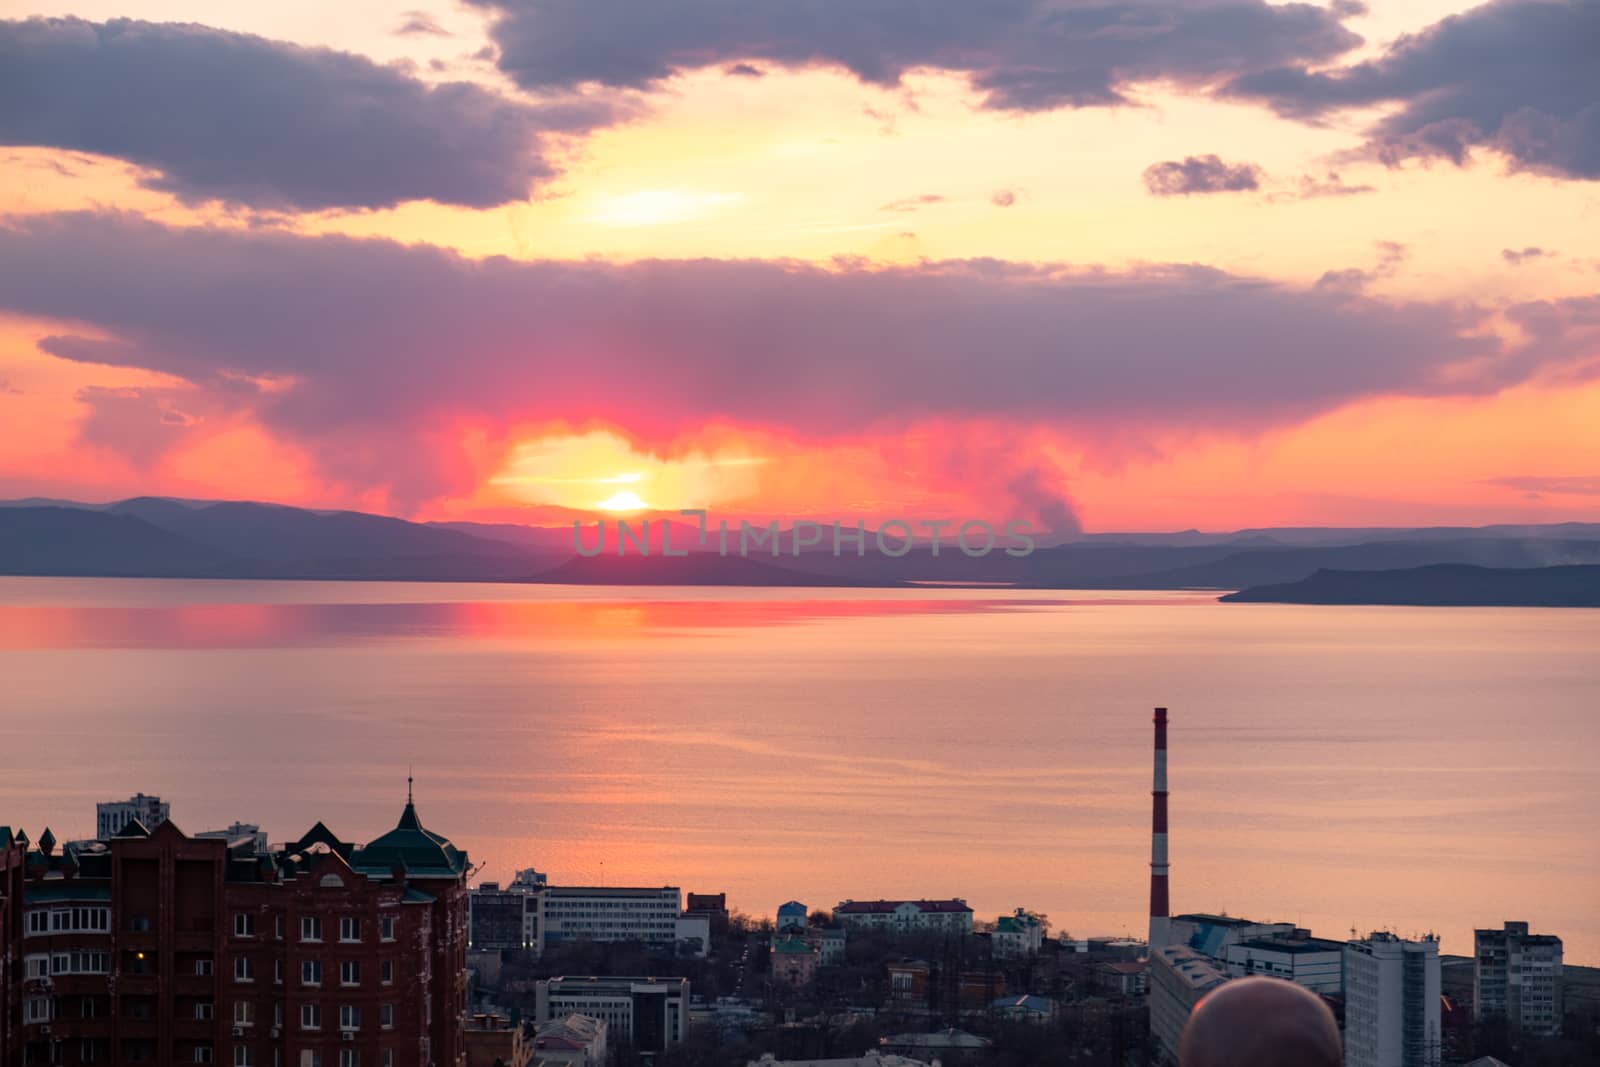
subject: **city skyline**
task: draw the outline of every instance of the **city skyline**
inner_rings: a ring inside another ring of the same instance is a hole
[[[1116,11],[1045,3],[817,8],[829,17],[783,20],[771,4],[629,9],[615,27],[579,4],[481,0],[453,7],[361,2],[334,19],[309,2],[253,9],[175,2],[30,3],[0,27],[10,87],[31,104],[0,119],[0,495],[104,500],[147,494],[358,508],[415,518],[511,521],[699,506],[731,514],[1000,514],[1069,530],[1542,522],[1600,518],[1600,386],[1595,383],[1600,254],[1594,76],[1579,45],[1600,21],[1595,0],[1187,6],[1143,0]]]

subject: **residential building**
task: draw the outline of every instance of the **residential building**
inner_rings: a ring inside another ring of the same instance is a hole
[[[1149,960],[1134,961],[1106,961],[1095,963],[1090,971],[1093,988],[1102,994],[1124,997],[1144,996],[1149,990]]]
[[[464,1024],[463,1035],[466,1067],[528,1067],[532,1063],[534,1050],[533,1043],[527,1039],[523,1027],[511,1018],[494,1013],[476,1013]]]
[[[797,936],[775,941],[771,946],[770,957],[771,972],[774,980],[781,984],[796,988],[808,986],[814,981],[820,961],[820,954],[817,948]]]
[[[1038,953],[1042,945],[1043,925],[1040,918],[1018,907],[1013,915],[999,918],[990,939],[994,956],[1002,958],[1024,958]]]
[[[31,850],[24,836],[0,828],[5,857],[0,872],[0,1067],[39,1063],[219,1063],[250,1067],[303,1063],[464,1067],[461,1025],[465,1007],[466,854],[422,825],[409,799],[396,828],[364,846],[342,841],[319,822],[301,840],[273,852],[257,853],[250,838],[187,837],[170,819],[150,831],[136,818],[109,840],[58,849],[48,830]]]
[[[1217,961],[1185,945],[1168,945],[1151,952],[1149,959],[1149,996],[1150,1028],[1157,1047],[1157,1055],[1160,1062],[1176,1063],[1179,1040],[1190,1015],[1196,1004],[1213,990],[1229,980],[1229,975]]]
[[[532,948],[538,933],[539,893],[526,887],[513,885],[502,889],[498,882],[487,881],[474,888],[469,895],[469,948],[476,953]]]
[[[1502,930],[1480,929],[1475,931],[1474,1017],[1479,1021],[1502,1016],[1513,1031],[1540,1036],[1559,1036],[1564,1016],[1562,990],[1563,946],[1559,937],[1529,933],[1529,923],[1507,921]]]
[[[697,913],[685,912],[677,918],[675,926],[675,940],[679,954],[703,957],[708,956],[711,939],[711,916],[703,912]]]
[[[1365,940],[1349,941],[1344,947],[1345,1061],[1348,1067],[1437,1067],[1441,1061],[1441,1015],[1440,970],[1437,939],[1429,937],[1419,941],[1404,940],[1391,933],[1375,932]]]
[[[571,1014],[562,1019],[537,1025],[533,1042],[535,1054],[541,1063],[559,1067],[602,1067],[607,1061],[607,1025],[605,1021],[578,1014]]]
[[[106,840],[116,836],[131,822],[137,820],[148,830],[153,830],[170,817],[170,805],[156,796],[137,793],[126,801],[116,801],[96,803],[96,839]]]
[[[1003,972],[989,969],[954,970],[937,967],[923,960],[907,959],[889,963],[887,969],[890,984],[889,1001],[900,1010],[910,1012],[943,1012],[953,1005],[958,1011],[984,1011],[994,1000],[1007,994],[1009,985]]]
[[[836,924],[848,927],[885,929],[898,933],[933,931],[968,933],[972,932],[973,912],[963,899],[944,900],[911,900],[843,901],[833,909],[833,917]]]
[[[703,917],[707,920],[710,936],[714,938],[724,936],[727,932],[730,917],[725,893],[702,894],[690,892],[685,895],[684,915],[691,917]]]
[[[688,1028],[689,981],[681,978],[621,977],[561,977],[537,982],[535,1023],[545,1023],[577,1013],[605,1022],[610,1039],[630,1043],[641,1052],[658,1052],[683,1040]]]
[[[1225,967],[1232,978],[1259,975],[1289,979],[1319,994],[1339,995],[1343,988],[1344,943],[1311,937],[1305,930],[1297,930],[1294,936],[1250,938],[1227,945],[1224,950]]]

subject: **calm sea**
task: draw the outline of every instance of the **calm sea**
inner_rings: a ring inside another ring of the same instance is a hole
[[[766,915],[791,897],[824,908],[846,898],[963,896],[985,917],[1028,906],[1075,935],[1142,933],[1148,890],[1151,706],[1170,706],[1173,908],[1297,922],[1328,938],[1376,929],[1440,934],[1444,953],[1471,954],[1471,928],[1519,918],[1566,939],[1568,962],[1600,964],[1600,726],[1600,612],[1573,610],[1349,608],[1219,604],[1202,594],[572,588],[429,584],[0,579],[0,822],[64,838],[92,835],[95,800],[158,792],[186,832],[254,821],[283,841],[322,819],[343,837],[364,841],[394,824],[412,765],[423,822],[463,846],[491,880],[533,865],[559,883],[664,884],[728,895],[738,909]]]

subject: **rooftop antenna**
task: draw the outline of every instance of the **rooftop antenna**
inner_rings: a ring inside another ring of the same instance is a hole
[[[408,764],[408,805],[413,802],[413,765]]]

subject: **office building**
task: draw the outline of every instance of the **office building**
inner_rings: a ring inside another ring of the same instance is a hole
[[[1342,993],[1344,943],[1311,937],[1303,930],[1296,930],[1293,934],[1270,937],[1250,938],[1228,944],[1223,951],[1226,969],[1231,977],[1266,976],[1290,980],[1320,994],[1336,996]]]
[[[682,1041],[687,1031],[690,990],[688,979],[637,977],[561,977],[537,982],[535,1024],[542,1024],[576,1014],[605,1022],[610,1041],[629,1043],[642,1052],[659,1052]]]

